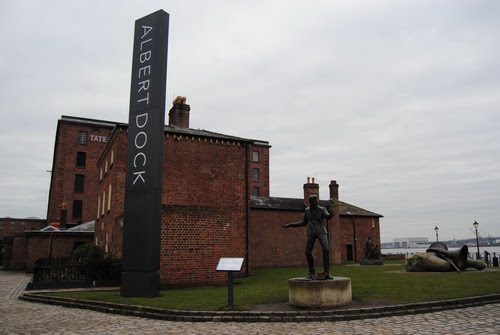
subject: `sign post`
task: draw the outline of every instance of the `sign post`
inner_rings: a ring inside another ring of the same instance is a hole
[[[160,237],[162,210],[162,177],[164,153],[164,137],[165,105],[168,39],[169,14],[160,10],[135,21],[135,25],[129,119],[126,170],[122,260],[121,295],[133,297],[152,297],[159,296]]]
[[[216,271],[221,272],[228,272],[228,305],[231,310],[234,306],[233,303],[233,272],[240,272],[243,264],[244,258],[220,258]]]

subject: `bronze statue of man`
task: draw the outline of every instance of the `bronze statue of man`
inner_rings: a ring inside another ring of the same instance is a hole
[[[307,226],[307,235],[306,252],[305,250],[309,271],[308,279],[316,279],[314,263],[313,248],[316,240],[319,239],[323,252],[323,260],[324,274],[322,274],[322,279],[334,279],[329,273],[330,259],[330,252],[328,238],[328,232],[324,224],[324,219],[329,219],[334,215],[333,210],[322,207],[318,205],[318,196],[312,194],[309,198],[309,207],[306,208],[303,220],[297,222],[284,225],[284,228]],[[333,198],[332,200],[333,204],[334,204]]]
[[[370,235],[365,242],[364,251],[366,260],[367,259],[374,259],[374,245],[372,241]]]

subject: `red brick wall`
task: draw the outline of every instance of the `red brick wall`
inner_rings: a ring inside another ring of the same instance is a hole
[[[367,238],[370,236],[374,244],[380,249],[380,235],[379,218],[375,217],[357,216],[341,216],[341,232],[340,236],[342,256],[342,263],[347,262],[346,244],[350,244],[355,248],[354,261],[359,262],[364,258],[364,244]],[[353,219],[355,223],[353,224]]]
[[[37,230],[41,229],[46,226],[46,220],[25,219],[9,218],[0,218],[0,240],[2,240],[7,236],[13,236],[15,233],[32,230]]]
[[[222,257],[245,257],[244,251],[232,252],[232,224],[231,219],[232,213],[228,211],[224,212],[219,209],[212,207],[186,206],[167,206],[162,220],[161,247],[161,280],[162,286],[184,286],[200,284],[223,284],[228,275],[224,273],[219,273],[215,271],[218,261]]]
[[[13,238],[11,251],[9,267],[7,267],[11,270],[22,270],[26,269],[26,263],[27,265],[26,257],[27,255],[28,241],[24,233],[18,233]]]
[[[93,233],[78,233],[73,234],[59,233],[54,233],[52,236],[52,252],[51,254],[52,258],[57,258],[70,257],[74,250],[74,246],[75,242],[82,243],[84,244],[93,242]],[[35,261],[41,258],[48,258],[50,253],[51,235],[50,233],[38,233],[27,235],[27,245],[26,266],[26,271],[33,272]]]
[[[260,196],[266,197],[270,197],[270,187],[269,158],[269,146],[262,145],[258,145],[254,144],[249,147],[248,154],[248,160],[250,164],[249,173],[249,194],[252,195],[252,191],[254,187],[258,187],[260,191]],[[252,172],[254,168],[259,169],[260,173],[260,178],[258,182],[253,180]],[[259,153],[259,161],[254,163],[253,159],[253,153],[254,151]]]
[[[97,168],[100,177],[101,168],[103,171],[103,177],[100,181],[97,187],[97,193],[95,201],[100,201],[99,210],[98,215],[96,210],[95,240],[96,244],[101,246],[109,253],[117,257],[121,257],[122,251],[123,229],[121,223],[123,219],[125,186],[126,156],[127,133],[125,128],[118,128],[112,138],[110,138],[110,142],[98,163]],[[104,203],[105,207],[103,215],[102,208],[103,202],[102,200],[104,192],[106,197]],[[111,199],[111,205],[108,211],[108,203]],[[109,192],[111,184],[111,197],[109,197]],[[106,161],[108,166],[108,169],[106,173]]]
[[[245,190],[247,173],[246,168],[249,152],[243,143],[167,133],[165,137],[165,148],[162,202],[166,208],[162,218],[161,243],[161,269],[160,278],[162,286],[182,286],[194,284],[209,284],[224,283],[226,276],[215,272],[216,265],[220,257],[246,257],[246,195]],[[95,234],[96,243],[103,246],[114,255],[120,257],[123,237],[119,223],[123,215],[126,162],[125,158],[127,138],[126,131],[120,131],[112,137],[108,146],[98,165],[99,171],[105,164],[106,160],[110,161],[110,151],[114,150],[114,164],[103,177],[96,192],[101,199],[101,209],[103,192],[106,191],[105,214],[100,213],[96,223]],[[109,184],[113,185],[111,211],[107,211]]]
[[[299,211],[273,210],[252,209],[250,215],[249,237],[250,265],[254,268],[266,267],[307,266],[305,255],[306,237],[306,227],[284,229],[282,225],[288,223],[299,221],[303,219],[303,212]],[[353,217],[356,224],[356,243],[354,243],[352,216],[340,216],[340,231],[334,229],[333,219],[329,220],[329,228],[334,230],[330,233],[331,264],[336,264],[335,257],[340,259],[340,263],[347,263],[346,244],[356,245],[357,262],[361,261],[364,254],[363,250],[365,240],[371,235],[374,244],[380,246],[379,219],[374,217],[372,226],[372,217]],[[317,267],[322,264],[322,255],[320,243],[316,242],[314,252]],[[336,240],[339,245],[338,251],[334,250],[333,245]]]
[[[13,236],[9,236],[3,239],[3,247],[2,264],[6,270],[9,268],[12,254],[13,241],[14,237]]]
[[[160,279],[163,286],[174,286],[204,283],[209,284],[223,284],[227,275],[215,273],[215,269],[220,257],[246,257],[246,232],[245,228],[246,212],[246,160],[247,150],[242,143],[183,136],[169,134],[165,140],[165,159],[164,164],[163,203],[167,205],[162,224],[161,265]]]
[[[93,126],[82,124],[69,123],[63,120],[59,120],[55,146],[54,159],[52,170],[52,176],[50,193],[49,197],[48,222],[59,222],[62,203],[66,203],[67,210],[67,223],[74,224],[81,220],[81,222],[87,222],[95,218],[97,207],[95,199],[99,177],[99,173],[96,167],[96,163],[106,143],[102,141],[91,140],[91,136],[100,136],[100,138],[109,136],[111,127]],[[81,219],[73,219],[73,200],[83,200],[83,209]],[[75,175],[80,174],[85,175],[84,192],[79,193],[74,191]],[[86,152],[86,167],[77,167],[76,162],[77,152]],[[79,131],[84,131],[88,132],[88,145],[82,145],[77,143]]]
[[[303,211],[268,210],[252,209],[250,214],[249,237],[249,261],[252,268],[271,267],[302,266],[307,267],[305,254],[307,233],[307,227],[287,228],[283,228],[283,224],[301,221],[304,215]],[[316,261],[316,265],[322,265],[322,251],[319,241],[315,246],[314,253]],[[303,271],[307,272],[307,268]]]
[[[232,142],[196,137],[187,137],[168,133],[165,142],[165,148],[163,194],[162,203],[167,204],[210,206],[238,206],[238,210],[245,207],[245,160],[246,150],[240,142]]]

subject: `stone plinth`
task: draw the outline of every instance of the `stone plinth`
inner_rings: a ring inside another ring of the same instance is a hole
[[[346,277],[336,277],[332,280],[311,280],[302,277],[289,279],[289,303],[294,306],[310,308],[317,308],[330,307],[349,304],[352,300],[352,294],[351,279]]]

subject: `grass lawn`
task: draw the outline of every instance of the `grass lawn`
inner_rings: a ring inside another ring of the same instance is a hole
[[[472,271],[441,273],[434,272],[418,273],[409,273],[404,270],[404,264],[400,262],[386,262],[384,266],[366,266],[352,265],[334,266],[331,270],[334,276],[347,277],[351,278],[353,300],[362,303],[379,304],[393,304],[432,301],[500,293],[500,268],[491,268],[481,271]],[[227,305],[227,286],[221,287],[208,287],[162,290],[158,298],[131,298],[121,297],[117,291],[105,292],[60,292],[53,295],[90,300],[96,300],[135,305],[142,305],[174,310],[224,310]],[[288,278],[303,277],[307,272],[307,268],[278,268],[276,269],[257,269],[252,271],[251,276],[234,280],[234,303],[237,308],[243,310],[251,310],[255,305],[288,301]]]

